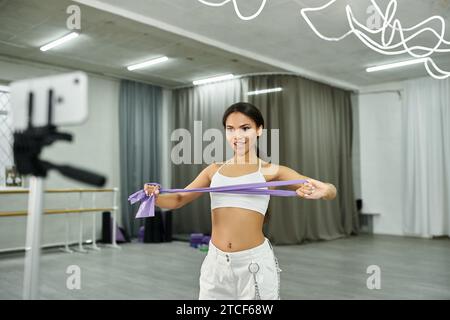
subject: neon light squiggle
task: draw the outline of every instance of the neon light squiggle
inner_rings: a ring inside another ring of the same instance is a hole
[[[328,37],[320,33],[307,16],[307,12],[323,11],[338,0],[332,0],[323,6],[312,8],[305,8],[301,10],[301,14],[312,30],[322,39],[328,41],[340,41],[352,34],[358,37],[362,43],[371,49],[379,53],[386,55],[398,55],[406,53],[415,58],[423,59],[424,65],[429,75],[436,79],[445,79],[450,77],[450,73],[439,68],[430,56],[436,52],[450,52],[450,48],[441,48],[442,45],[450,45],[450,42],[444,39],[445,31],[445,20],[440,16],[433,16],[412,27],[407,28],[403,28],[399,19],[394,19],[397,9],[397,0],[391,0],[388,5],[384,14],[375,0],[370,0],[372,4],[383,21],[382,27],[375,29],[371,29],[362,24],[356,19],[350,6],[346,5],[346,13],[349,26],[351,30],[338,37]],[[409,47],[408,42],[425,32],[431,32],[436,36],[437,42],[434,47],[416,46]],[[429,27],[425,27],[405,38],[405,32],[412,32],[426,24],[433,21],[440,21],[440,30],[437,31]],[[379,33],[381,37],[381,43],[372,39],[369,35],[378,35]],[[400,36],[401,41],[397,43],[393,44],[394,39],[397,34]]]
[[[210,6],[219,7],[224,5],[232,1],[235,9],[236,13],[240,19],[245,20],[251,20],[255,18],[261,13],[264,8],[266,4],[267,0],[263,0],[260,6],[260,7],[256,13],[250,16],[246,16],[242,15],[239,9],[239,7],[237,3],[237,0],[226,0],[222,2],[218,3],[216,3],[204,0],[197,0],[200,2],[206,5]]]

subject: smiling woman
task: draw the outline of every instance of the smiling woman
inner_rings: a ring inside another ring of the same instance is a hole
[[[259,157],[258,140],[262,134],[262,130],[264,127],[264,120],[259,110],[249,103],[237,103],[228,108],[225,112],[222,118],[222,124],[226,131],[226,136],[228,143],[234,147],[237,154],[244,157],[252,147],[256,148],[256,156]],[[251,161],[256,159],[247,159]]]
[[[268,183],[267,186],[285,181],[289,184],[289,188],[296,191],[292,194],[305,199],[335,199],[337,189],[332,185],[306,177],[287,167],[262,162],[257,153],[256,143],[264,127],[264,119],[259,109],[250,103],[240,102],[230,106],[223,114],[222,123],[226,131],[227,142],[233,149],[234,156],[221,165],[213,163],[201,172],[185,189],[190,192],[161,190],[172,194],[160,194],[159,185],[144,184],[145,193],[155,199],[153,205],[170,209],[180,208],[195,200],[201,195],[198,191],[210,191],[211,205],[212,233],[208,253],[201,267],[199,299],[280,299],[280,281],[279,274],[281,270],[270,243],[263,233],[263,225],[270,198],[268,189],[268,195],[259,193],[247,194],[242,188],[242,194],[225,190],[215,190],[215,188],[244,186]],[[131,195],[130,200],[141,195]]]

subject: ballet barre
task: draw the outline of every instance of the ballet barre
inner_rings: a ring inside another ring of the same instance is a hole
[[[46,215],[59,215],[61,214],[65,216],[65,234],[64,247],[63,251],[69,253],[74,253],[70,248],[70,233],[69,214],[78,214],[79,219],[78,252],[86,253],[88,251],[83,248],[83,214],[89,213],[93,213],[92,218],[92,239],[91,250],[101,250],[97,245],[96,236],[96,213],[108,211],[112,213],[112,243],[108,246],[113,248],[120,249],[120,248],[117,244],[116,228],[117,216],[117,200],[118,188],[107,189],[79,188],[73,189],[50,189],[43,191],[46,193],[79,193],[78,200],[79,204],[77,208],[51,209],[47,209],[42,212]],[[113,203],[112,207],[96,207],[96,193],[113,193]],[[9,217],[28,216],[27,210],[17,210],[13,211],[0,211],[0,217]],[[22,188],[18,188],[16,189],[4,189],[0,190],[0,196],[4,195],[19,194],[28,194],[30,190]],[[91,199],[92,205],[86,208],[83,203],[83,194],[87,193],[91,193],[92,195]],[[26,249],[25,248],[3,249],[1,251],[8,251],[22,249]]]

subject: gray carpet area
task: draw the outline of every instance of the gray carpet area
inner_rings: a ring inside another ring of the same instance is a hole
[[[274,250],[279,260],[281,269],[281,299],[450,299],[450,238],[432,240],[390,236],[380,236],[362,235],[333,241],[317,242],[294,246],[275,246]],[[199,271],[205,253],[189,247],[188,243],[176,241],[171,243],[155,244],[134,243],[122,245],[120,250],[105,247],[100,251],[90,251],[86,254],[79,253],[67,254],[55,249],[45,250],[41,260],[41,299],[197,299],[199,287],[198,283]],[[22,290],[24,254],[20,253],[0,255],[0,299],[22,299]],[[366,283],[369,276],[366,272],[368,265],[378,265],[381,270],[381,290],[368,290]],[[66,282],[69,276],[66,272],[69,265],[78,265],[81,271],[81,290],[67,290]]]

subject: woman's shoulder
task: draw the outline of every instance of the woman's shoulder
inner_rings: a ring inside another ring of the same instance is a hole
[[[261,159],[261,167],[265,169],[278,169],[283,166],[274,163],[265,161]]]
[[[215,168],[217,168],[223,165],[224,164],[226,163],[224,162],[219,162],[213,161],[210,165],[210,167]]]
[[[267,181],[271,181],[277,179],[279,172],[284,168],[281,165],[270,162],[268,162],[261,160],[261,171],[264,175],[265,176]]]
[[[209,174],[210,179],[212,179],[212,177],[220,168],[225,162],[220,162],[212,161],[214,162],[210,163],[206,169],[208,172],[208,176]]]

